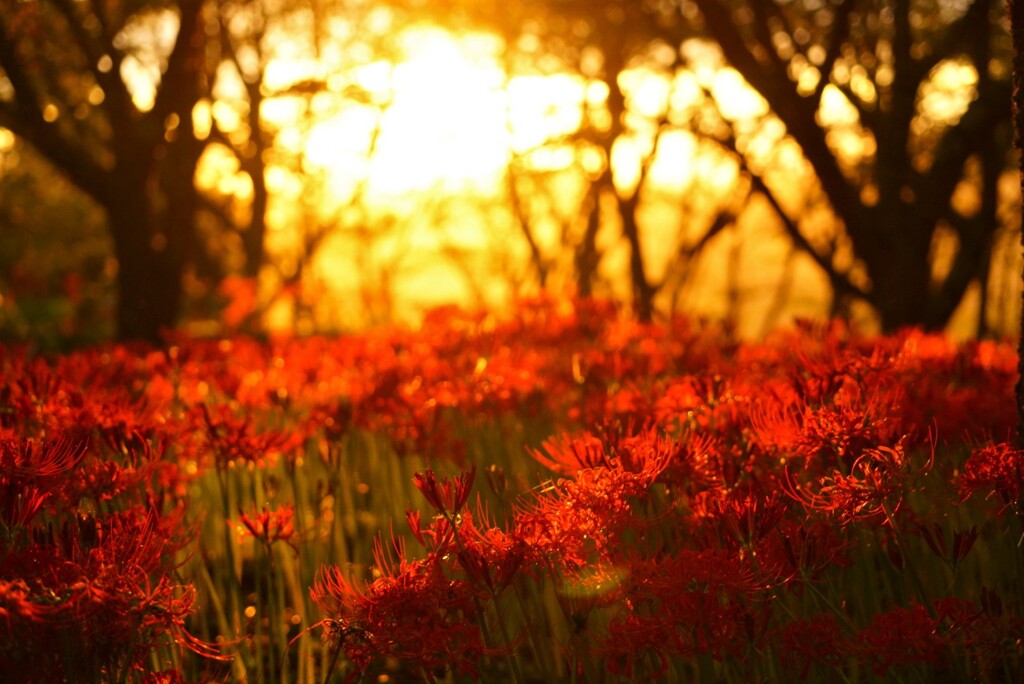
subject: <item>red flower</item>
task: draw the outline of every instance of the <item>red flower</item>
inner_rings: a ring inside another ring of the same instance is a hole
[[[204,403],[197,412],[218,467],[229,467],[248,463],[261,467],[271,463],[282,450],[291,443],[293,438],[287,434],[270,431],[259,431],[255,424],[255,416],[247,410],[243,417],[237,417],[232,407],[221,403],[212,408]]]
[[[603,443],[588,431],[580,434],[558,433],[544,440],[540,450],[527,447],[527,454],[556,474],[572,477],[581,469],[602,466],[608,464]]]
[[[817,615],[811,618],[788,623],[780,630],[776,649],[782,663],[789,672],[797,673],[800,680],[806,679],[811,666],[817,664],[829,668],[838,668],[851,651],[851,645],[844,636],[833,615],[827,613]]]
[[[438,556],[433,554],[422,560],[407,560],[403,543],[394,541],[387,550],[379,539],[375,548],[375,573],[379,578],[368,584],[351,582],[336,565],[321,569],[310,592],[311,599],[328,615],[323,624],[332,648],[339,648],[359,672],[364,671],[376,657],[392,657],[423,668],[428,672],[453,666],[471,674],[476,673],[479,659],[488,652],[476,621],[476,594],[468,583],[447,578]]]
[[[715,516],[717,522],[726,534],[729,546],[745,548],[753,548],[778,525],[786,510],[786,506],[776,495],[762,496],[752,493],[748,493],[742,497],[717,498]]]
[[[433,508],[447,517],[454,517],[462,510],[467,503],[475,476],[475,466],[469,470],[453,478],[438,478],[431,469],[421,472],[416,472],[413,477],[413,482]]]
[[[963,471],[957,482],[958,489],[964,500],[976,493],[981,493],[987,496],[997,495],[1007,506],[1019,503],[1024,492],[1024,453],[1006,442],[983,447],[973,451],[965,463]]]
[[[152,650],[169,637],[179,646],[210,657],[219,657],[213,647],[194,638],[185,628],[185,619],[192,610],[194,589],[174,581],[175,557],[182,544],[173,537],[180,521],[159,517],[155,511],[132,510],[99,520],[83,517],[35,532],[25,545],[4,549],[0,572],[0,671],[23,671],[30,665],[38,670],[39,681],[61,681],[94,673],[87,678],[106,679],[99,674],[143,670]],[[53,643],[61,643],[60,657],[54,657]]]
[[[787,493],[810,509],[837,514],[845,523],[873,519],[879,520],[887,518],[895,513],[901,504],[904,496],[909,491],[911,472],[909,468],[909,459],[902,445],[898,443],[895,448],[883,447],[865,450],[852,464],[849,476],[837,470],[819,480],[817,492],[813,492],[809,487],[795,483],[787,468],[784,486]],[[918,474],[925,474],[933,464],[930,458]]]
[[[937,666],[944,660],[947,644],[938,630],[938,624],[925,607],[915,603],[906,608],[897,608],[887,613],[876,615],[867,628],[862,631],[859,637],[860,645],[863,655],[877,675],[884,676],[891,667],[923,663]]]
[[[270,511],[265,506],[262,512],[242,513],[238,522],[239,529],[243,530],[269,548],[274,542],[283,541],[297,551],[295,544],[297,540],[294,519],[294,505],[289,503]]]
[[[55,478],[69,471],[80,462],[85,452],[86,443],[61,440],[1,439],[0,444],[0,520],[10,529],[28,526],[39,511],[56,490]]]

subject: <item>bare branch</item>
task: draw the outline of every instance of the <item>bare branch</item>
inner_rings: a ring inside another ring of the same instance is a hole
[[[149,139],[144,143],[147,147],[156,145],[164,133],[163,128],[164,122],[169,115],[173,113],[183,116],[190,116],[190,109],[198,83],[197,77],[199,68],[197,61],[203,59],[202,51],[197,48],[197,40],[202,38],[203,27],[200,21],[204,0],[182,0],[179,4],[180,18],[178,34],[172,50],[152,109],[147,116],[150,121],[148,133]]]
[[[812,166],[835,211],[843,220],[848,230],[856,239],[864,237],[863,211],[857,192],[846,179],[825,139],[825,132],[816,122],[818,102],[801,96],[787,74],[767,67],[750,51],[732,17],[720,0],[695,0],[706,21],[709,31],[722,48],[727,59],[761,95],[766,98],[791,135],[801,147],[805,157]]]
[[[835,15],[833,19],[833,29],[830,36],[830,41],[827,53],[822,65],[821,76],[812,99],[820,103],[825,88],[831,81],[831,75],[841,55],[845,41],[849,38],[851,25],[850,18],[856,0],[843,0],[835,10]],[[855,105],[859,112],[862,107],[859,103]]]
[[[0,14],[0,64],[15,90],[15,99],[11,102],[0,102],[0,123],[31,145],[49,161],[66,174],[74,184],[99,203],[105,205],[110,201],[107,173],[77,142],[62,135],[59,128],[44,119],[40,96],[29,78],[17,53],[15,43],[11,40],[2,16]]]

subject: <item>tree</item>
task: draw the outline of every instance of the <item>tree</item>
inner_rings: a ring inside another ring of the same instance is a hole
[[[702,28],[720,45],[725,57],[764,98],[802,150],[867,275],[868,285],[857,283],[826,254],[814,251],[800,231],[798,217],[790,216],[773,200],[792,237],[815,257],[839,296],[862,298],[875,308],[886,330],[913,324],[939,329],[948,321],[972,281],[984,280],[996,221],[998,179],[1007,165],[1010,114],[1009,79],[1005,68],[1008,45],[998,3],[988,0],[960,3],[848,0],[821,2],[738,0],[693,0]],[[944,121],[929,121],[920,99],[938,68],[955,63],[974,72],[972,97],[962,111]],[[830,129],[820,124],[822,100],[829,88],[840,92],[855,110],[857,123],[873,152],[848,165],[830,142]],[[958,248],[945,274],[937,271],[931,255],[941,231],[951,231]],[[980,201],[966,210],[953,197],[964,182],[973,184]],[[755,184],[771,201],[776,193],[755,175]]]
[[[1015,138],[1015,148],[1018,155],[1019,179],[1022,197],[1024,198],[1024,147],[1024,46],[1024,3],[1020,0],[1008,0],[1008,13],[1010,18],[1013,41],[1013,107]],[[1024,300],[1022,300],[1021,325],[1020,336],[1018,340],[1018,378],[1015,389],[1018,419],[1016,441],[1018,448],[1024,449]],[[1024,232],[1022,232],[1021,245],[1024,250]]]
[[[856,299],[870,304],[885,329],[917,324],[936,329],[945,325],[973,282],[978,284],[985,300],[992,246],[1000,215],[999,181],[1007,168],[1009,143],[1008,37],[997,2],[985,0],[963,3],[857,0],[810,1],[798,0],[684,0],[666,3],[539,1],[496,9],[476,3],[456,3],[462,15],[447,7],[448,21],[458,15],[501,32],[511,50],[523,35],[539,36],[543,49],[586,78],[601,78],[608,88],[604,117],[592,118],[585,111],[578,137],[599,150],[606,161],[600,174],[592,178],[589,208],[594,220],[600,197],[614,198],[622,237],[630,247],[629,276],[638,315],[647,316],[667,280],[652,278],[641,249],[645,242],[638,215],[650,189],[646,174],[660,154],[663,136],[685,127],[678,121],[639,116],[621,76],[632,68],[661,69],[668,82],[683,71],[698,72],[684,48],[701,36],[716,41],[729,64],[767,101],[769,111],[757,121],[738,121],[719,114],[717,125],[705,126],[691,118],[691,130],[737,160],[741,185],[736,192],[771,209],[797,249],[812,258],[831,283],[837,312]],[[748,151],[752,128],[783,124],[787,145],[796,144],[813,172],[813,185],[802,202],[793,202],[792,180]],[[801,212],[806,203],[827,204],[842,237],[823,245]],[[610,161],[613,147],[632,141],[639,149],[639,173],[632,182],[620,182]],[[704,245],[736,220],[737,205],[725,206],[696,245]],[[853,112],[853,121],[826,122],[826,101],[841,102]],[[702,109],[723,108],[730,104],[708,91]],[[682,48],[682,54],[659,67],[649,54],[669,54]],[[835,140],[856,137],[860,152],[839,149]],[[938,93],[949,74],[961,74],[952,92]],[[950,100],[943,113],[934,111],[935,94]],[[586,231],[579,254],[593,257]],[[948,262],[936,257],[944,248],[953,254]],[[673,259],[675,269],[687,260]]]
[[[535,223],[558,224],[560,236],[556,249],[571,250],[577,294],[588,296],[598,291],[600,264],[606,254],[597,237],[604,227],[614,226],[628,253],[624,276],[635,315],[648,320],[653,314],[655,296],[668,285],[670,278],[653,279],[645,260],[639,215],[647,187],[647,178],[661,134],[674,128],[666,120],[667,110],[655,115],[639,111],[619,76],[636,66],[659,71],[670,82],[673,63],[664,64],[665,35],[677,39],[690,30],[670,8],[619,0],[586,1],[582,0],[537,0],[513,4],[457,3],[433,19],[448,24],[458,22],[497,33],[504,39],[506,70],[510,80],[523,75],[571,75],[587,87],[603,84],[604,100],[589,97],[580,103],[580,125],[574,133],[544,143],[570,153],[574,160],[572,172],[583,177],[586,188],[579,197],[578,216],[568,217],[551,206],[550,169],[531,169],[528,158],[534,150],[512,155],[508,171],[509,204],[528,248],[530,260],[543,287],[561,255],[544,254]],[[638,174],[622,173],[612,161],[616,148],[624,143],[637,150]],[[678,265],[693,255],[688,249],[680,249],[674,260]]]
[[[0,277],[0,338],[9,343],[30,340],[34,348],[49,349],[68,341],[77,344],[93,342],[109,337],[112,332],[112,309],[113,272],[109,269],[111,248],[102,211],[62,178],[55,178],[49,165],[7,130],[0,133],[0,264],[4,264]]]
[[[202,146],[193,133],[193,108],[203,92],[207,78],[204,50],[206,42],[202,0],[170,2],[75,0],[0,0],[0,123],[28,143],[104,210],[118,263],[118,337],[158,341],[161,329],[175,322],[181,302],[181,278],[193,237],[193,213],[197,202],[193,177]]]

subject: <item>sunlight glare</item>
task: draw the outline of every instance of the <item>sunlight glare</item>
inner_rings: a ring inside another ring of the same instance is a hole
[[[7,152],[14,148],[16,139],[13,133],[6,128],[0,127],[0,153]]]
[[[819,124],[827,128],[835,126],[856,124],[859,120],[858,111],[837,86],[830,84],[823,89],[818,118]]]
[[[176,40],[180,21],[178,14],[170,10],[155,10],[134,15],[114,38],[113,45],[126,55],[121,64],[120,74],[130,93],[134,104],[140,111],[149,111],[154,105],[161,74],[161,64],[166,61]]]
[[[570,134],[578,130],[582,120],[582,104],[585,100],[593,106],[600,106],[606,100],[608,89],[606,84],[585,84],[580,77],[567,74],[556,74],[544,76],[517,76],[511,79],[506,88],[508,103],[508,117],[511,136],[510,142],[513,152],[520,153],[538,147],[550,139]]]
[[[919,112],[938,125],[949,126],[957,123],[977,96],[978,73],[973,65],[967,60],[945,60],[933,69],[929,79],[922,85],[918,104]]]
[[[711,91],[724,118],[730,121],[749,119],[767,114],[769,110],[768,102],[749,85],[735,69],[729,68],[723,68],[716,73],[711,83]]]
[[[660,137],[658,143],[657,154],[650,168],[649,175],[652,183],[662,187],[677,189],[678,192],[683,192],[693,179],[694,173],[694,167],[691,161],[697,156],[697,139],[690,131],[674,130],[663,133]]]
[[[331,117],[320,120],[314,126],[305,145],[307,161],[335,176],[335,188],[356,180],[351,173],[353,157],[372,155],[369,172],[371,192],[383,202],[396,196],[444,185],[451,191],[459,189],[485,189],[495,183],[507,161],[506,101],[503,89],[505,78],[495,59],[470,59],[466,42],[439,28],[422,27],[407,30],[401,38],[404,59],[395,65],[380,61],[357,70],[354,81],[371,99],[385,103],[379,116],[371,107],[348,107]],[[376,132],[375,149],[367,147]]]
[[[623,72],[619,77],[619,84],[623,91],[628,93],[628,98],[631,110],[649,118],[659,117],[668,108],[670,99],[671,83],[663,74],[644,69],[632,69]]]

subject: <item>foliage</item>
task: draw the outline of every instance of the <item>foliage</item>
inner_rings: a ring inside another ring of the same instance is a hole
[[[798,271],[833,293],[833,315],[871,308],[883,327],[945,325],[969,292],[980,291],[979,333],[988,333],[994,283],[1004,278],[997,255],[1019,226],[1019,209],[1004,173],[1009,165],[1009,37],[1001,2],[757,2],[710,0],[649,3],[532,0],[512,7],[472,3],[314,3],[37,1],[5,3],[0,60],[0,122],[88,195],[104,213],[118,269],[111,272],[122,301],[116,318],[123,335],[154,338],[180,315],[206,316],[181,296],[210,300],[225,275],[257,279],[259,307],[294,301],[295,318],[307,328],[317,288],[333,280],[315,259],[343,242],[364,255],[347,268],[372,284],[355,286],[371,320],[389,316],[395,280],[410,261],[406,247],[429,229],[439,245],[430,258],[452,264],[464,289],[480,301],[500,270],[505,291],[567,290],[628,300],[640,318],[682,308],[705,253],[731,254],[728,268],[739,274],[748,260],[765,264],[774,293],[758,286],[770,323],[792,298],[788,283]],[[533,76],[552,77],[580,94],[565,107],[577,123],[539,136],[519,136],[509,112],[510,160],[493,195],[448,197],[435,189],[379,207],[368,201],[369,175],[382,122],[391,114],[390,86],[369,89],[358,73],[365,65],[400,62],[398,28],[427,19],[457,31],[484,31],[502,46],[487,56],[503,69],[508,93]],[[344,190],[313,159],[332,156],[304,137],[341,110],[353,114],[352,146],[334,143],[348,160]],[[460,233],[471,221],[487,226],[492,236],[486,260],[445,232]],[[788,241],[781,259],[757,258],[745,247],[768,236]],[[743,291],[738,276],[726,276],[731,308],[739,308]],[[201,161],[221,169],[192,183]],[[298,112],[286,127],[279,116],[284,109]]]
[[[387,329],[335,339],[176,339],[168,349],[111,346],[46,358],[8,350],[0,366],[0,555],[0,663],[10,681],[187,681],[211,678],[312,682],[382,676],[408,681],[623,681],[646,676],[674,681],[885,680],[1016,681],[1022,670],[1024,572],[1016,544],[1022,532],[1021,453],[1011,446],[1016,355],[1007,344],[989,341],[957,346],[942,336],[910,330],[874,340],[853,336],[841,325],[799,327],[759,344],[737,343],[721,329],[697,327],[681,319],[640,325],[601,301],[524,302],[510,319],[439,310],[417,331]]]
[[[865,297],[879,312],[887,329],[911,323],[942,327],[973,280],[986,287],[990,247],[1001,210],[999,188],[1011,145],[1009,43],[1003,3],[983,0],[958,4],[848,1],[825,7],[813,2],[771,3],[695,0],[708,33],[720,45],[725,57],[763,97],[802,151],[871,284],[851,280],[856,269],[838,267],[832,255],[809,249],[841,296]],[[943,231],[952,231],[958,247],[947,269],[937,270],[931,256]],[[828,96],[842,100],[851,113],[847,120],[827,122],[821,105]],[[964,68],[975,75],[959,87],[943,86],[937,76],[942,69]],[[800,241],[799,220],[776,199],[772,202],[794,239]],[[974,187],[979,201],[964,205],[955,195],[961,186]],[[755,185],[771,200],[778,191],[770,189],[754,168]],[[843,141],[861,136],[864,142],[845,151]]]
[[[112,324],[112,255],[102,218],[97,211],[68,184],[50,174],[50,170],[22,145],[16,143],[6,150],[0,149],[0,261],[7,266],[0,280],[0,338],[10,342],[32,339],[32,343],[45,349],[61,344],[95,342],[110,337]]]

